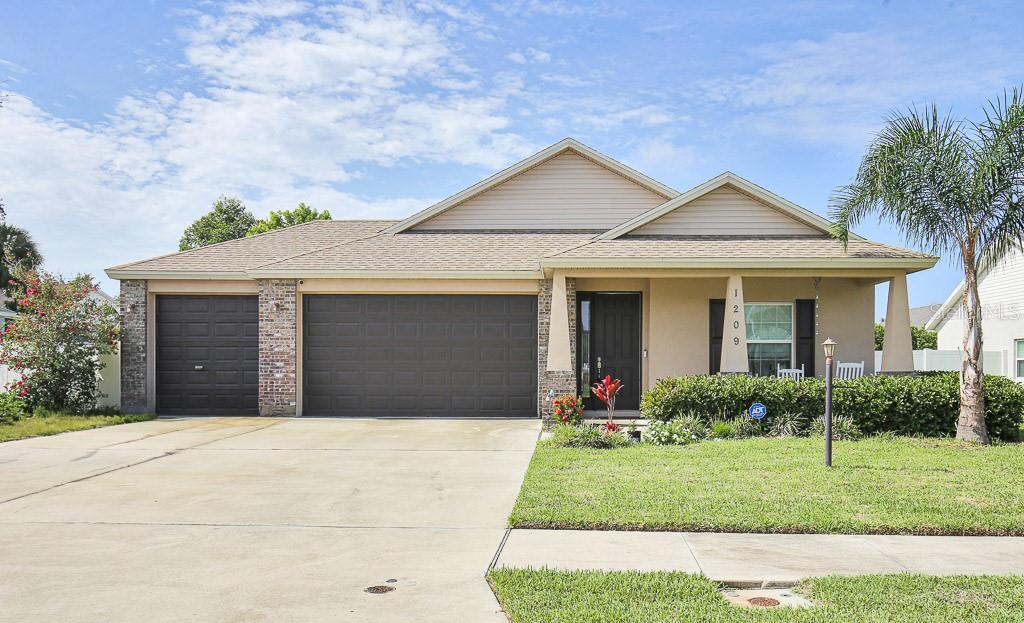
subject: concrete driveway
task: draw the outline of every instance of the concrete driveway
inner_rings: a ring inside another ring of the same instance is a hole
[[[538,421],[348,420],[230,418],[161,420],[0,444],[0,621],[240,621],[506,621],[483,576],[497,549],[538,434]],[[363,592],[370,585],[389,585],[396,590],[380,596]]]

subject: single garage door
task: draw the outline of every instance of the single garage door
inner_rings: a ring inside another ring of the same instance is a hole
[[[156,299],[156,391],[157,413],[172,415],[252,415],[258,413],[258,298],[254,296],[180,296],[158,295]]]
[[[535,296],[508,295],[307,295],[303,297],[304,353],[303,414],[323,416],[506,417],[536,417],[537,365],[537,300]]]

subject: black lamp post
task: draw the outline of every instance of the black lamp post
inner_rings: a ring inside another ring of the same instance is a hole
[[[825,464],[828,468],[832,466],[832,396],[833,389],[832,376],[832,367],[836,344],[837,344],[830,336],[822,344],[825,356],[825,412],[824,416],[825,440]]]

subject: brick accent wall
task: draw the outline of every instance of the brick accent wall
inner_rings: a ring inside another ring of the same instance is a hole
[[[576,283],[574,278],[566,278],[566,289],[568,308],[570,345],[571,351],[572,371],[547,371],[547,355],[553,281],[542,279],[538,296],[538,413],[545,421],[550,420],[553,410],[549,394],[553,389],[555,396],[577,392],[576,365],[576,328],[577,322]]]
[[[141,413],[147,411],[147,282],[143,280],[122,280],[120,284],[120,296],[119,300],[121,325],[120,363],[121,385],[121,410],[126,413]]]
[[[297,296],[295,280],[259,280],[259,411],[261,416],[295,416],[297,395]]]

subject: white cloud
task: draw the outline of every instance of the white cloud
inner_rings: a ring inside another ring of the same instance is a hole
[[[502,2],[492,4],[492,8],[497,11],[512,16],[523,17],[536,15],[552,17],[572,17],[587,16],[606,17],[622,13],[622,9],[612,9],[603,2],[572,3],[561,0],[506,0]]]
[[[547,52],[530,47],[525,50],[525,52],[515,51],[506,55],[507,59],[517,64],[535,63],[542,64],[551,62],[551,55]]]
[[[918,103],[947,98],[952,94],[996,92],[1008,84],[1016,70],[1011,62],[1001,69],[999,63],[977,64],[974,59],[999,56],[998,45],[992,49],[984,42],[974,42],[972,55],[964,56],[960,46],[938,46],[929,38],[916,37],[911,33],[892,34],[869,32],[835,33],[818,40],[807,39],[754,46],[748,54],[757,66],[755,70],[701,83],[701,95],[713,103],[731,107],[744,125],[763,133],[793,136],[814,142],[861,146],[881,123],[884,112]]]
[[[577,123],[598,129],[607,130],[629,124],[633,124],[641,126],[654,126],[668,124],[679,120],[676,115],[656,105],[645,105],[640,107],[582,113],[572,115]]]
[[[515,85],[486,82],[462,61],[453,39],[463,26],[456,10],[439,3],[423,3],[424,12],[398,5],[326,6],[294,2],[259,1],[226,5],[218,14],[197,14],[185,34],[187,70],[203,77],[202,89],[137,93],[120,99],[104,123],[75,124],[47,112],[24,97],[13,96],[0,114],[0,134],[17,155],[0,164],[0,187],[12,222],[27,227],[39,240],[49,268],[67,273],[86,270],[99,277],[104,267],[173,250],[182,229],[222,194],[239,194],[257,215],[303,202],[330,210],[336,218],[403,216],[432,202],[437,197],[407,198],[399,187],[385,200],[363,199],[344,189],[368,167],[391,166],[402,161],[455,163],[497,168],[529,152],[534,146],[511,130],[504,111]]]
[[[668,136],[660,136],[644,141],[636,145],[633,149],[623,160],[627,165],[654,176],[657,180],[661,175],[667,179],[682,177],[688,174],[687,170],[692,168],[701,162],[699,149],[691,145],[679,145]]]

